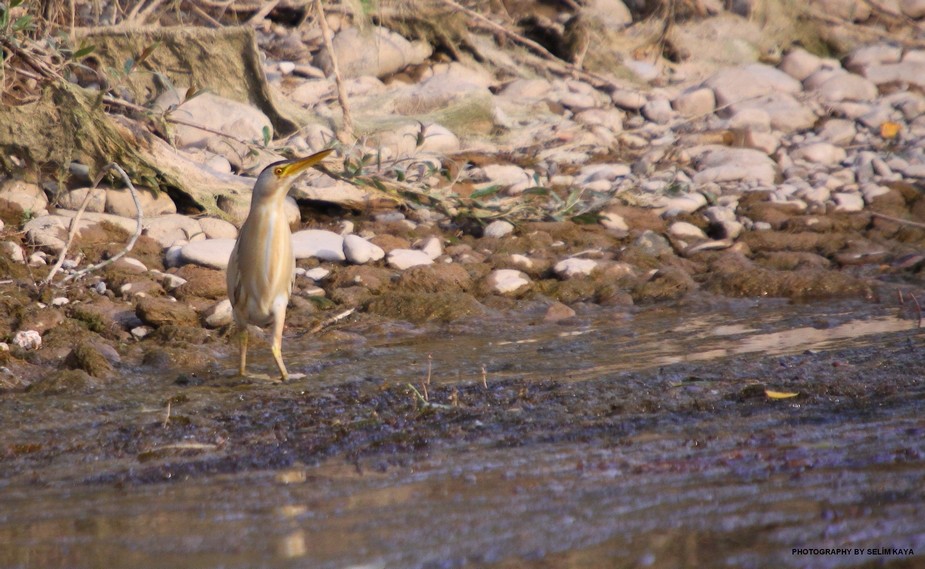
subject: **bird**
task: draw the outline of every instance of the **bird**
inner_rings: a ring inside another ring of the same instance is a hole
[[[292,236],[284,210],[285,196],[299,174],[326,158],[333,150],[327,149],[307,157],[281,161],[270,164],[260,173],[254,186],[249,212],[241,228],[230,257],[226,275],[227,290],[231,304],[240,347],[239,375],[245,376],[249,324],[264,327],[272,324],[272,337],[271,350],[283,382],[290,378],[282,358],[281,347],[285,316],[294,278],[295,262],[292,246]]]

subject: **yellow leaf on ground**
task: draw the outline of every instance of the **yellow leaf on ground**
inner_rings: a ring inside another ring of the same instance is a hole
[[[888,121],[881,124],[880,130],[880,134],[882,138],[887,139],[891,139],[896,138],[902,129],[902,125],[898,123],[890,121]]]
[[[766,396],[771,399],[785,399],[795,397],[799,395],[799,393],[793,392],[782,392],[765,389]]]

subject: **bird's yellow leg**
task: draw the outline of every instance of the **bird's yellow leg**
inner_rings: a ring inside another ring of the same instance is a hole
[[[239,346],[240,350],[239,371],[239,375],[244,376],[246,367],[246,359],[248,344],[248,331],[246,327],[239,328]]]
[[[281,350],[282,336],[284,324],[285,312],[277,313],[274,317],[273,336],[271,350],[280,373],[281,380],[286,382],[289,376],[282,358]]]

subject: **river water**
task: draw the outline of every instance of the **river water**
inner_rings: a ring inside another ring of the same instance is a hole
[[[289,368],[307,376],[284,386],[258,380],[236,384],[227,374],[236,359],[231,349],[217,354],[216,373],[189,385],[175,373],[155,377],[149,368],[132,369],[117,388],[53,396],[14,392],[0,396],[6,447],[0,479],[0,567],[328,568],[781,567],[925,566],[925,403],[917,317],[904,307],[856,302],[809,304],[750,300],[620,311],[587,310],[561,323],[543,323],[541,308],[451,324],[355,323],[320,338],[292,336],[283,344]],[[307,449],[318,436],[358,421],[338,393],[352,385],[419,385],[429,375],[436,405],[424,408],[434,438],[423,450],[354,452],[338,441],[316,455]],[[486,389],[554,389],[556,395],[490,410],[490,400],[464,399],[484,382]],[[300,424],[298,415],[329,404],[331,415],[281,436],[278,423]],[[254,369],[270,375],[273,364],[262,345],[253,352]],[[293,451],[275,462],[254,457],[282,446]],[[455,411],[447,394],[458,386],[468,410]],[[799,393],[793,399],[771,400],[762,391],[770,388]],[[233,468],[214,468],[224,458],[234,454]],[[243,421],[248,435],[235,434]],[[458,431],[436,431],[456,423]]]

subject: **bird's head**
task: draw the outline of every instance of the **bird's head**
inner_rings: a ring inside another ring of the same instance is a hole
[[[255,197],[268,197],[280,193],[284,195],[292,184],[305,170],[321,161],[331,153],[334,149],[328,149],[306,157],[276,162],[268,166],[260,173],[254,188]]]

